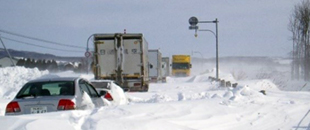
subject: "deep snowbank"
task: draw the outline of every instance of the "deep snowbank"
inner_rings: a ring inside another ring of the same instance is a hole
[[[39,71],[37,68],[31,69],[26,68],[22,67],[8,67],[6,68],[0,68],[0,97],[7,99],[12,99],[19,90],[24,84],[30,80],[37,78],[38,78],[49,73],[48,71]]]
[[[185,78],[178,78],[168,77],[168,83],[152,83],[148,92],[143,93],[135,92],[126,93],[130,100],[129,105],[109,106],[85,110],[67,111],[41,114],[4,117],[4,113],[5,107],[12,95],[14,96],[20,87],[29,80],[43,76],[74,76],[79,75],[71,72],[64,72],[50,75],[47,71],[41,72],[36,69],[8,68],[2,69],[0,74],[1,80],[0,111],[0,121],[1,129],[39,129],[73,129],[77,130],[86,129],[109,129],[120,130],[124,129],[133,130],[147,129],[151,130],[160,129],[178,129],[182,130],[195,129],[238,129],[242,130],[251,129],[265,129],[269,130],[278,129],[289,129],[296,128],[298,123],[309,109],[310,97],[308,92],[287,92],[279,90],[277,86],[270,79],[238,81],[239,85],[235,88],[222,88],[218,87],[218,83],[209,81],[208,77],[212,72]],[[298,127],[306,127],[309,123],[308,116]],[[230,74],[221,73],[222,77],[232,78]],[[93,75],[80,75],[85,78],[92,79]],[[267,95],[263,95],[259,90],[266,90]],[[11,87],[4,87],[10,82]]]

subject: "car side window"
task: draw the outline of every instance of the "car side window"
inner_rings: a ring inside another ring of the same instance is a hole
[[[85,85],[85,81],[81,80],[79,82],[79,86],[82,91],[85,92],[90,96],[91,96],[90,92],[87,88],[86,83]]]
[[[85,81],[84,80],[80,80],[79,83],[79,85],[82,91],[86,92],[90,97],[99,97],[99,96],[95,89]]]
[[[92,97],[99,97],[99,95],[93,86],[92,86],[86,82],[86,86],[87,86],[90,92]]]

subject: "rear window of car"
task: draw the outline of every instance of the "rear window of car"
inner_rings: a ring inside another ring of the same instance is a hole
[[[74,82],[72,81],[56,81],[52,82],[42,82],[28,83],[24,85],[17,95],[16,98],[21,98],[29,96],[50,96],[69,95],[74,95],[75,93]]]
[[[96,88],[108,88],[108,82],[91,82],[92,85]]]

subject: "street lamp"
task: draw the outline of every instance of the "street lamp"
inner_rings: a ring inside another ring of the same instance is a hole
[[[200,55],[202,58],[203,60],[203,56],[201,52],[197,51],[192,51],[192,55],[195,53],[201,54]]]
[[[195,30],[195,37],[197,37],[197,31],[208,31],[214,34],[216,38],[216,79],[219,80],[219,71],[218,67],[219,69],[218,60],[218,24],[219,20],[218,22],[217,18],[213,21],[200,21],[195,17],[191,17],[189,20],[189,25],[190,23],[189,29],[191,30]],[[196,25],[199,23],[215,23],[216,25],[216,33],[215,33],[212,31],[207,29],[201,30],[197,29],[200,28]]]
[[[201,52],[197,51],[192,51],[192,55],[195,53],[201,54],[200,55],[202,59],[202,63],[201,61],[202,65],[202,70],[204,67],[204,58]]]

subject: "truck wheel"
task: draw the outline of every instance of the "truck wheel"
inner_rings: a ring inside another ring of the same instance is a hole
[[[142,91],[144,92],[148,92],[149,87],[148,86],[147,84],[146,86],[144,86]]]

